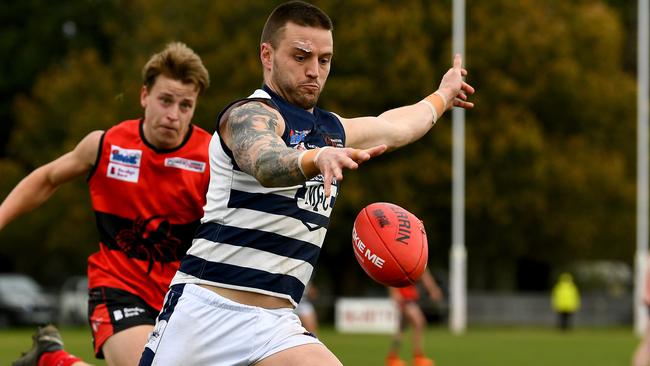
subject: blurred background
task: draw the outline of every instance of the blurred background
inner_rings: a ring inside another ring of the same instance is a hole
[[[468,323],[523,324],[553,324],[549,293],[561,272],[571,272],[583,296],[583,310],[577,315],[576,324],[632,324],[632,267],[635,251],[636,193],[636,2],[619,0],[492,0],[467,3],[465,66],[470,70],[466,80],[478,90],[473,98],[477,108],[466,113],[465,243],[467,248]],[[0,198],[4,198],[19,180],[35,168],[72,149],[90,130],[106,129],[119,121],[140,117],[141,66],[169,41],[184,41],[200,55],[211,75],[211,86],[199,102],[193,122],[213,132],[216,114],[233,99],[243,97],[262,84],[258,53],[260,32],[267,16],[280,1],[136,0],[79,0],[57,3],[41,0],[10,0],[0,3],[0,47],[2,70],[0,81]],[[437,88],[441,76],[451,65],[451,1],[314,0],[334,21],[335,57],[320,105],[345,117],[375,115],[393,107],[417,102]],[[451,239],[451,117],[447,114],[420,142],[366,164],[357,172],[347,172],[314,278],[320,296],[314,301],[323,321],[331,321],[335,298],[343,296],[386,296],[386,290],[368,278],[356,262],[351,247],[351,226],[358,211],[370,202],[389,201],[408,209],[424,221],[429,239],[429,266],[444,289],[447,285]],[[0,234],[0,271],[26,274],[57,296],[86,272],[86,257],[97,249],[98,236],[84,180],[63,186],[44,206],[10,224]],[[445,305],[428,305],[429,318],[445,321]]]

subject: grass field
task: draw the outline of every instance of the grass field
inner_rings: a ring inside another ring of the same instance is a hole
[[[631,355],[638,341],[630,328],[602,329],[578,329],[567,334],[561,334],[552,329],[490,328],[470,328],[466,334],[461,336],[452,336],[446,328],[430,328],[426,335],[426,351],[435,357],[436,366],[630,366]],[[360,366],[381,366],[391,338],[386,335],[337,334],[332,328],[323,328],[319,336],[345,365]],[[30,347],[32,329],[0,330],[0,365],[8,365],[23,351]],[[68,351],[98,365],[106,365],[103,361],[95,360],[92,354],[89,331],[85,328],[61,328]],[[409,359],[410,348],[408,341],[403,352],[404,358]]]

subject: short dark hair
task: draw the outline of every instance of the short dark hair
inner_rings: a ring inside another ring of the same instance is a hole
[[[314,5],[301,1],[290,1],[277,6],[272,12],[266,22],[262,32],[261,43],[267,42],[276,47],[287,23],[291,22],[299,26],[314,27],[329,30],[333,29],[332,21],[326,13]]]
[[[179,42],[173,42],[168,44],[164,50],[153,55],[145,65],[142,72],[143,78],[143,83],[149,92],[160,74],[164,75],[172,79],[187,83],[193,83],[201,95],[208,87],[210,82],[209,78],[209,74],[198,55],[191,49],[183,43]]]

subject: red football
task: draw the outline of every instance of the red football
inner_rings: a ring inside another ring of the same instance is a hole
[[[376,281],[384,285],[394,287],[403,287],[414,283],[420,278],[426,267],[428,258],[428,246],[426,234],[423,223],[416,216],[399,206],[389,203],[379,202],[370,204],[361,210],[355,220],[352,233],[352,243],[356,259],[367,274]]]

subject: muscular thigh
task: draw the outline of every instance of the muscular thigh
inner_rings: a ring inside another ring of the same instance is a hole
[[[106,361],[109,366],[133,366],[138,364],[149,334],[154,329],[153,325],[139,325],[114,334],[106,340],[102,348]]]
[[[297,346],[274,354],[254,364],[256,366],[340,366],[342,364],[334,354],[322,344],[304,344],[306,345]]]
[[[148,332],[152,331],[158,311],[150,306],[140,297],[122,290],[111,288],[101,287],[91,289],[89,295],[89,313],[95,353],[97,358],[110,358],[105,353],[107,343],[111,340],[131,340],[122,342],[139,349],[141,353],[147,340]]]

